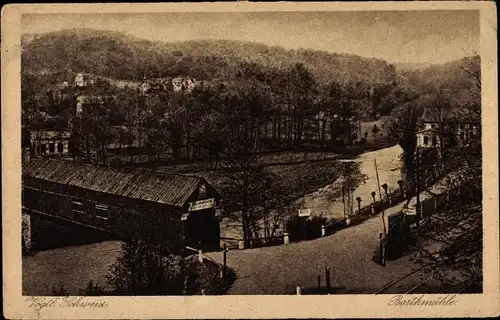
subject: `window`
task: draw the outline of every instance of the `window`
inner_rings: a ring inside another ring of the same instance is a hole
[[[45,154],[47,152],[46,145],[47,144],[41,144],[41,154]]]
[[[64,149],[64,146],[62,142],[59,142],[58,145],[57,150],[58,148],[58,153],[62,153]]]
[[[76,199],[72,201],[72,209],[73,213],[82,214],[84,213],[83,206],[83,201],[79,199]]]
[[[206,187],[203,183],[201,186],[200,184],[199,192],[199,196],[201,197],[205,197],[206,195]]]
[[[55,151],[55,143],[49,143],[49,153],[54,153]]]
[[[432,139],[432,145],[435,146],[437,145],[437,140],[436,136],[433,136]]]
[[[463,130],[464,129],[464,125],[462,124],[460,124],[459,127],[459,129]]]
[[[423,141],[424,145],[428,145],[428,136],[424,136],[424,137]]]
[[[108,205],[96,204],[95,209],[96,207],[96,217],[100,219],[107,220],[108,218]]]

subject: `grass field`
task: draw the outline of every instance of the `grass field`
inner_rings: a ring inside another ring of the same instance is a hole
[[[364,121],[360,123],[361,127],[360,129],[362,137],[365,137],[365,132],[369,133],[368,134],[366,139],[368,143],[384,140],[386,139],[387,134],[385,128],[384,130],[385,124],[385,118],[381,118],[375,121]],[[374,125],[376,125],[380,130],[376,136],[373,135],[372,130]]]
[[[285,186],[287,191],[286,196],[287,200],[292,201],[304,195],[312,192],[326,185],[333,183],[338,178],[337,169],[338,163],[335,158],[326,158],[313,161],[309,161],[305,162],[301,161],[291,162],[287,164],[282,163],[278,164],[266,164],[266,170],[277,176],[281,185]],[[185,167],[180,169],[182,173],[199,176],[205,179],[216,188],[220,189],[224,183],[223,173],[219,170],[209,171],[201,171],[197,170],[192,172],[185,170]],[[172,168],[170,166],[158,168],[158,170],[172,172],[177,172],[178,167]]]

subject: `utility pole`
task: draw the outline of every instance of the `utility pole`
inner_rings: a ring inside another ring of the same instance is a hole
[[[419,187],[420,181],[420,151],[419,147],[417,147],[416,152],[416,163],[415,167],[416,169],[415,177],[416,181],[415,185],[416,189],[416,222],[417,226],[419,226],[420,220],[420,185]]]

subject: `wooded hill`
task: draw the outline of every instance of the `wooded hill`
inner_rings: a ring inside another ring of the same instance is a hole
[[[303,49],[289,50],[279,47],[271,47],[264,44],[224,40],[206,40],[165,43],[140,39],[118,32],[84,29],[72,29],[37,35],[27,35],[23,36],[22,70],[27,73],[64,75],[69,73],[84,72],[120,79],[139,80],[145,75],[149,77],[162,77],[184,75],[200,79],[210,79],[217,78],[231,80],[249,65],[257,67],[254,76],[263,78],[272,74],[277,75],[280,70],[287,69],[298,63],[303,63],[319,84],[326,84],[334,79],[340,82],[352,82],[383,83],[393,81],[395,74],[395,68],[383,60],[362,58],[358,56]]]
[[[256,83],[262,84],[274,92],[286,91],[290,82],[299,79],[291,79],[290,71],[300,63],[312,78],[311,87],[320,94],[331,91],[332,85],[344,91],[344,98],[358,101],[356,113],[362,115],[389,114],[391,110],[409,97],[420,96],[426,100],[438,90],[445,90],[458,100],[469,99],[479,101],[479,96],[471,97],[470,93],[479,74],[480,62],[478,55],[418,70],[398,69],[384,60],[365,58],[354,55],[331,53],[323,51],[301,49],[289,50],[257,43],[223,40],[208,40],[177,42],[156,42],[137,38],[120,32],[86,29],[71,29],[42,34],[27,34],[22,37],[22,73],[38,79],[40,89],[51,83],[72,82],[76,73],[85,72],[106,78],[139,81],[145,76],[149,78],[182,76],[190,76],[200,80],[218,80],[246,84],[251,87]]]

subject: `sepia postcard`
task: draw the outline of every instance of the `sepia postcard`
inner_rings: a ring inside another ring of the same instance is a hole
[[[409,2],[256,3],[84,4],[9,4],[2,9],[2,206],[4,316],[9,319],[141,319],[308,318],[483,317],[500,315],[499,261],[497,34],[496,8],[494,2]]]

